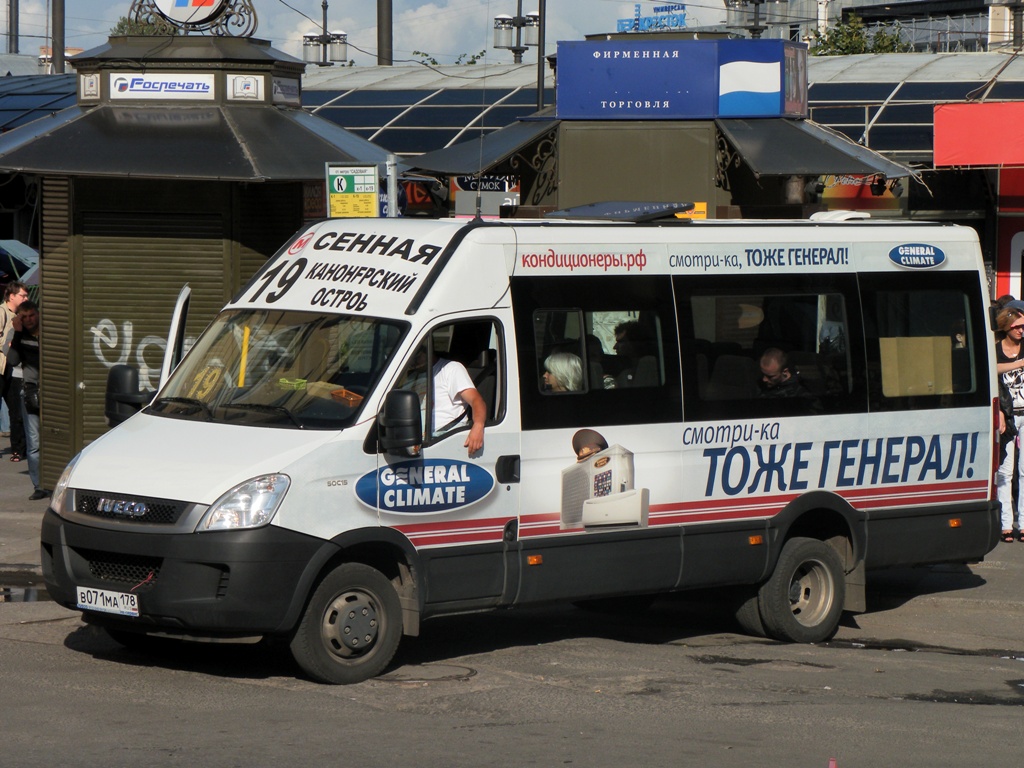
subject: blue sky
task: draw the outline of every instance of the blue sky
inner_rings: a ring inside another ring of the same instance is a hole
[[[486,49],[488,62],[511,63],[511,53],[491,49],[493,17],[499,14],[516,14],[517,0],[393,0],[394,60],[415,59],[413,51],[425,51],[442,64],[453,63],[460,54],[474,54]],[[615,31],[616,19],[633,17],[635,3],[612,0],[547,0],[547,53],[554,53],[557,40],[580,40],[587,34]],[[275,47],[294,56],[301,56],[301,39],[304,32],[317,31],[322,19],[322,0],[252,0],[260,24],[255,36],[270,40]],[[111,27],[130,10],[132,0],[65,0],[67,46],[90,48],[105,42]],[[376,0],[329,0],[328,28],[347,31],[350,43],[349,55],[359,65],[373,65],[376,57]],[[47,41],[49,29],[46,0],[20,0],[20,53],[35,54]],[[703,4],[687,3],[689,25],[717,23],[724,14],[722,0],[702,0]],[[667,2],[641,1],[641,14],[648,15]],[[537,10],[537,0],[522,0],[523,13]],[[0,11],[6,33],[6,0]],[[537,61],[530,53],[525,60]],[[313,19],[307,21],[298,11]]]

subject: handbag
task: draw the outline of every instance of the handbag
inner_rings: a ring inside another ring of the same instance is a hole
[[[40,411],[40,391],[37,383],[33,382],[23,382],[21,391],[24,404],[27,412],[33,415],[38,415]]]

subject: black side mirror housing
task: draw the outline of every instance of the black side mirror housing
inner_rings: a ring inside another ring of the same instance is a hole
[[[408,449],[422,445],[422,428],[419,396],[415,392],[404,390],[392,390],[386,397],[383,409],[377,416],[378,434],[378,443],[385,452],[404,452]]]
[[[107,382],[104,413],[108,426],[113,427],[125,421],[140,410],[142,406],[152,398],[153,392],[139,390],[139,371],[135,368],[121,363],[112,367],[108,373]]]

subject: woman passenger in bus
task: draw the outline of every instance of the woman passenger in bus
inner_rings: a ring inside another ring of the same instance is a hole
[[[550,355],[544,360],[544,369],[543,380],[547,390],[554,392],[570,392],[582,390],[583,381],[581,360],[576,354],[558,352]]]

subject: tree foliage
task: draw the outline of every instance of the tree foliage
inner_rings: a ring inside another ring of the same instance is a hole
[[[886,53],[909,52],[913,50],[912,44],[901,41],[899,25],[889,28],[878,27],[870,32],[858,16],[851,14],[847,22],[840,22],[828,27],[823,33],[817,30],[813,34],[809,51],[811,55],[822,56],[847,55],[869,53]]]
[[[486,48],[475,54],[462,53],[456,59],[454,65],[474,65],[484,58],[486,53]],[[413,55],[419,57],[422,63],[433,66],[440,66],[440,62],[429,53],[416,50]]]
[[[110,31],[110,36],[172,36],[180,34],[180,28],[162,19],[156,21],[152,23],[136,21],[122,16]]]

